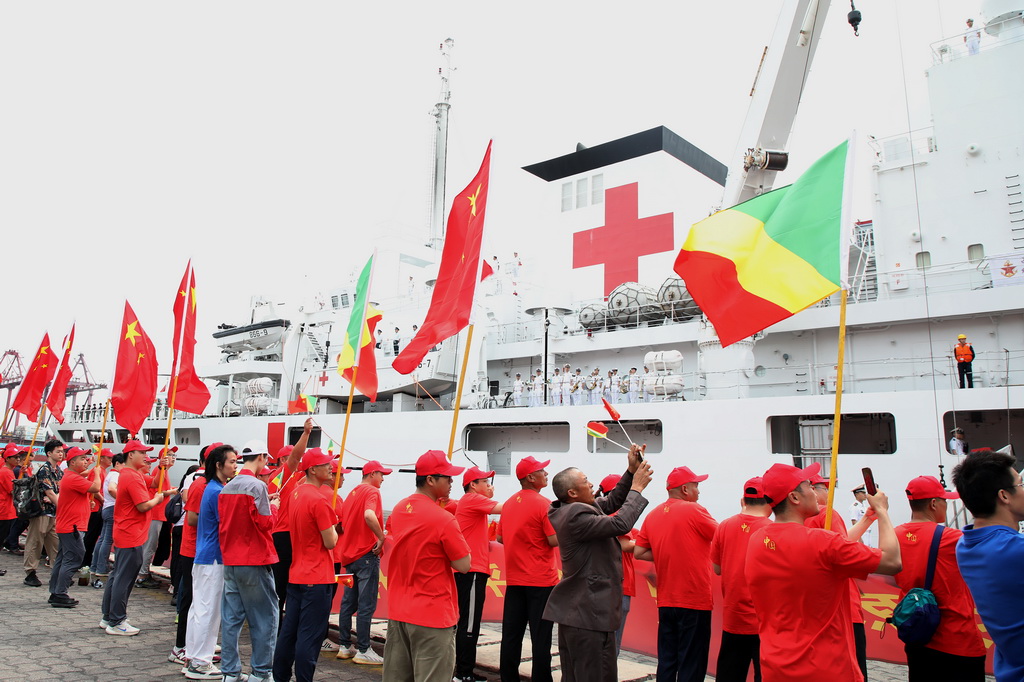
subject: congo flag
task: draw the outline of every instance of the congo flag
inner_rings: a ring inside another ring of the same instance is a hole
[[[338,357],[338,371],[346,381],[352,382],[355,373],[355,387],[372,401],[376,401],[378,380],[375,353],[375,326],[382,318],[382,312],[374,307],[369,301],[369,291],[372,280],[374,257],[371,256],[362,271],[357,284],[355,299],[341,352]]]
[[[675,263],[674,270],[684,281],[694,300],[712,322],[724,347],[745,338],[806,308],[838,291],[844,285],[846,272],[843,216],[844,186],[849,144],[847,140],[813,164],[794,184],[763,194],[736,206],[721,211],[693,225]]]

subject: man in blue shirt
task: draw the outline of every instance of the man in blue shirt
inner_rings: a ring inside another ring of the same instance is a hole
[[[221,671],[212,663],[220,627],[221,606],[224,584],[224,568],[219,538],[219,496],[224,486],[236,473],[236,452],[231,445],[221,445],[207,453],[204,475],[207,480],[198,514],[196,549],[192,572],[193,582],[193,600],[189,610],[186,637],[185,656],[189,661],[182,671],[187,679],[222,679]]]
[[[978,612],[995,645],[994,671],[997,681],[1024,680],[1024,594],[1015,578],[1024,562],[1024,536],[1019,533],[1019,525],[1024,519],[1024,495],[1022,477],[1013,467],[1015,460],[1012,455],[988,450],[974,450],[953,471],[953,480],[962,501],[975,518],[974,524],[965,526],[957,550],[957,559],[961,573],[971,592]]]

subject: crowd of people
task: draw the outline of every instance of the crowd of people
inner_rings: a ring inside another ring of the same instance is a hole
[[[856,580],[873,573],[893,575],[903,594],[929,586],[941,616],[930,640],[906,644],[909,680],[984,680],[986,651],[974,609],[996,646],[996,679],[1024,679],[1024,601],[1010,576],[1024,557],[1024,486],[1012,456],[986,450],[970,451],[953,471],[954,493],[932,476],[918,476],[905,486],[912,521],[893,528],[886,494],[858,489],[847,521],[827,507],[830,482],[815,463],[803,469],[778,463],[737,490],[741,513],[719,522],[698,502],[707,477],[681,465],[667,473],[665,500],[653,506],[643,495],[654,476],[643,446],[631,446],[623,473],[607,474],[596,488],[583,471],[569,467],[549,479],[555,501],[544,496],[550,462],[525,456],[514,469],[521,488],[503,502],[494,500],[493,471],[453,466],[443,451],[428,450],[415,463],[415,489],[384,519],[380,488],[392,470],[373,460],[363,465],[360,483],[343,497],[336,486],[351,472],[328,452],[307,446],[313,423],[308,419],[298,442],[277,452],[212,443],[176,487],[166,479],[175,454],[132,440],[116,455],[105,449],[92,469],[93,451],[48,441],[45,461],[31,474],[39,482],[41,513],[29,521],[24,553],[25,585],[42,586],[36,573],[43,550],[52,563],[48,604],[56,609],[78,607],[69,592],[76,570],[88,564],[84,541],[92,514],[99,514],[100,528],[90,560],[103,595],[100,626],[108,636],[136,636],[141,631],[129,621],[131,590],[150,581],[149,550],[165,521],[175,525],[172,574],[179,626],[168,657],[188,679],[311,680],[321,654],[382,667],[384,681],[476,681],[476,652],[490,571],[489,542],[494,538],[505,547],[505,592],[500,651],[501,680],[517,682],[527,628],[532,644],[531,680],[550,680],[554,622],[563,681],[616,681],[619,648],[636,585],[635,559],[652,561],[658,590],[657,679],[702,681],[709,667],[713,572],[721,576],[723,619],[716,680],[746,680],[752,668],[756,680],[818,680],[824,664],[836,682],[866,680],[866,637]],[[8,444],[0,479],[0,531],[7,551],[18,552],[11,484],[25,464],[25,449]],[[384,549],[388,547],[388,632],[383,657],[372,649],[370,635]],[[976,520],[962,531],[946,527],[947,500],[959,498]],[[239,633],[247,622],[253,647],[247,675],[239,653]],[[328,637],[328,618],[340,588],[339,643]],[[454,500],[452,486],[461,477],[463,495]],[[863,541],[873,529],[877,548]]]

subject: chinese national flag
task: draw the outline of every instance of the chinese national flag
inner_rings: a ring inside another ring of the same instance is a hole
[[[57,370],[57,360],[51,348],[48,333],[46,333],[21,384],[19,391],[10,408],[33,420],[37,420],[44,390],[54,376]]]
[[[173,343],[175,353],[172,367],[176,368],[177,375],[169,382],[170,390],[174,392],[172,402],[174,409],[194,414],[202,414],[210,400],[211,395],[207,387],[195,372],[194,361],[196,318],[196,294],[194,273],[189,262],[175,298],[173,309],[175,324]]]
[[[54,382],[47,397],[46,404],[59,424],[64,424],[63,410],[66,403],[66,390],[72,375],[72,369],[70,365],[72,348],[74,342],[75,328],[74,323],[71,330],[65,341],[63,357]]]
[[[157,392],[157,360],[154,347],[130,305],[126,300],[111,396],[111,406],[114,410],[116,422],[129,430],[130,434],[137,434],[151,411]]]
[[[469,322],[475,289],[480,272],[480,255],[487,195],[491,147],[489,143],[480,169],[469,185],[455,197],[449,216],[438,276],[427,315],[419,331],[391,365],[401,374],[409,374],[416,368],[430,349],[465,328]]]

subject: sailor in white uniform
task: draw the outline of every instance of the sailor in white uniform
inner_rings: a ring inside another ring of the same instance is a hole
[[[530,407],[536,407],[543,405],[543,397],[545,380],[542,374],[542,370],[538,369],[532,381],[532,388],[530,398]]]
[[[560,373],[560,369],[556,367],[553,375],[549,383],[550,388],[549,397],[549,404],[553,406],[560,406],[562,399],[562,393],[561,389],[562,385],[562,377]]]
[[[522,399],[525,383],[522,379],[520,373],[516,373],[514,382],[513,383],[513,404],[517,407],[522,406]]]
[[[652,375],[647,366],[644,366],[644,370],[641,379],[641,389],[640,396],[641,402],[650,402],[651,399],[648,387],[648,379],[652,377]]]
[[[567,406],[571,404],[572,394],[571,387],[572,389],[573,378],[570,365],[567,364],[563,366],[561,386],[562,404],[563,406]]]
[[[602,385],[602,395],[609,403],[613,402],[612,392],[614,380],[614,374],[610,369],[607,373]]]
[[[584,404],[584,398],[587,396],[584,388],[585,376],[584,378],[581,372],[581,368],[577,368],[574,375],[571,378],[570,388],[571,400],[571,405],[579,405]]]
[[[628,382],[627,392],[628,402],[631,403],[635,403],[639,402],[639,398],[641,383],[641,379],[637,372],[637,368],[633,367],[629,369],[629,373],[625,380]]]
[[[601,404],[601,400],[604,382],[600,374],[599,368],[595,368],[587,380],[586,387],[588,390],[590,400],[590,404],[595,405]]]
[[[866,514],[869,507],[867,499],[865,486],[861,485],[852,490],[856,499],[850,506],[848,520],[851,526],[856,524]],[[861,540],[864,544],[870,547],[877,547],[878,543],[877,534],[877,524],[872,524],[863,534]]]

